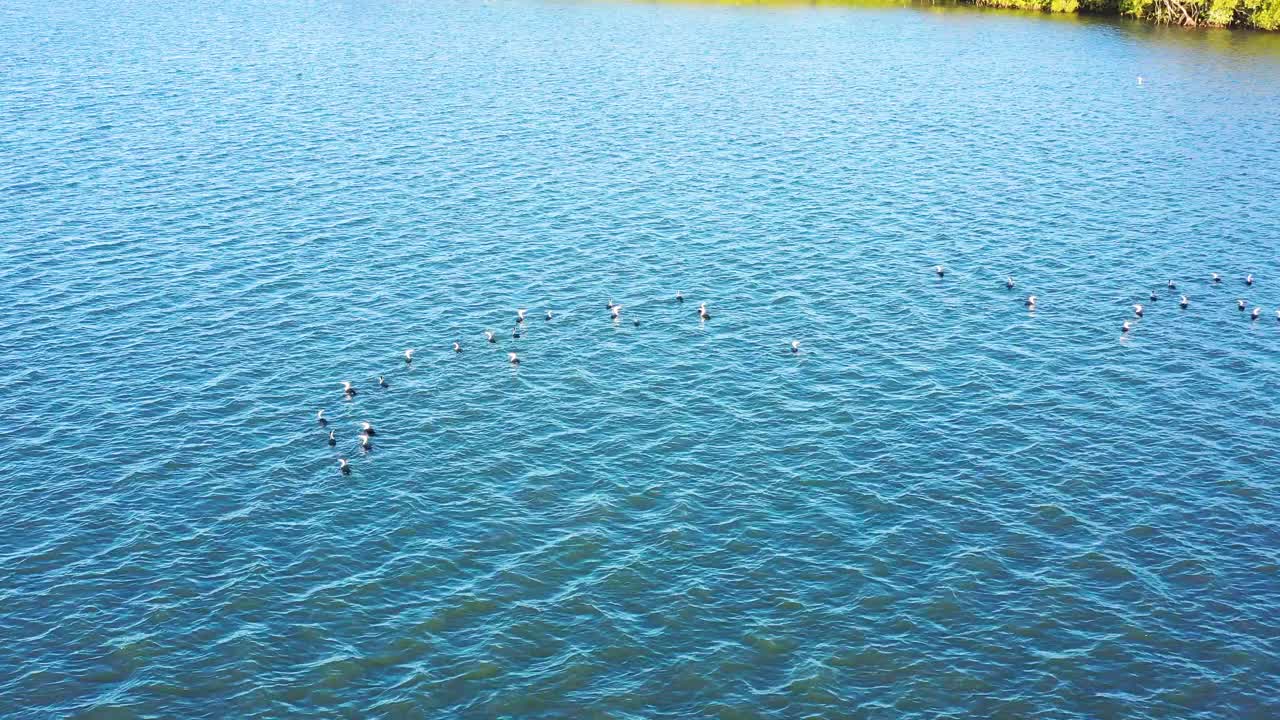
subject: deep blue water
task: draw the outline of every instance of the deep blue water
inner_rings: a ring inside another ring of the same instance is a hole
[[[772,9],[519,1],[117,3],[59,1],[0,5],[0,275],[0,714],[5,717],[1178,718],[1266,718],[1280,716],[1280,77],[1280,47],[1267,35],[1157,31],[1134,25],[962,11]],[[1154,287],[1160,295],[1125,339],[1119,326]],[[355,446],[359,420],[378,427],[370,454]],[[323,407],[340,442],[331,450],[314,418]],[[518,307],[531,309],[524,337],[509,337]],[[1192,303],[1182,312],[1163,284],[1171,277]],[[1234,300],[1264,309],[1253,323]]]

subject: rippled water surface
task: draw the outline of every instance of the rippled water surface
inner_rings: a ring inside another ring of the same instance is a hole
[[[1280,52],[1264,36],[1152,32],[1135,26],[965,12],[510,2],[284,2],[54,2],[0,5],[0,621],[0,714],[6,717],[1079,718],[1271,718],[1280,715],[1280,321]],[[360,420],[378,428],[370,453],[356,445]],[[519,307],[531,309],[523,337],[510,337]],[[314,416],[322,408],[336,433],[332,449]]]

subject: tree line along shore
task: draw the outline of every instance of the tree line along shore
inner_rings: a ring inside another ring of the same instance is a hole
[[[1280,29],[1280,0],[958,0],[963,2],[980,6],[1011,8],[1059,13],[1074,13],[1124,16],[1157,23],[1195,27],[1225,27],[1270,30]]]
[[[1053,13],[1126,17],[1157,24],[1191,27],[1212,27],[1274,31],[1280,29],[1280,0],[651,0],[655,2],[707,2],[732,5],[791,5],[798,4],[828,6],[845,5],[967,5]]]

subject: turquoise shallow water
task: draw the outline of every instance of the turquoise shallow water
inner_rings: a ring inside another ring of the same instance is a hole
[[[0,419],[0,714],[6,717],[1189,718],[1275,718],[1280,677],[1280,382],[1280,54],[1261,36],[1165,34],[1128,25],[1053,21],[992,13],[477,2],[221,2],[198,12],[177,4],[58,2],[0,7]],[[1162,296],[1123,340],[1118,327],[1153,287]],[[355,447],[358,420],[379,428],[372,453]],[[324,407],[340,442],[331,450],[313,415]],[[516,307],[531,308],[526,336],[510,339]],[[1172,277],[1192,303],[1181,312],[1163,286]],[[1237,296],[1265,310],[1256,323],[1234,308]],[[604,310],[609,298],[625,304],[619,325]]]

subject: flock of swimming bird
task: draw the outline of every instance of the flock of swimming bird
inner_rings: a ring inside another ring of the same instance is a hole
[[[1189,306],[1190,301],[1186,294],[1181,294],[1179,302],[1180,309],[1186,310]],[[1258,320],[1262,312],[1262,307],[1255,306],[1250,313],[1250,319],[1254,321]],[[1139,303],[1133,305],[1135,315],[1139,318],[1144,317],[1144,305]],[[1242,312],[1246,310],[1247,304],[1243,298],[1238,298],[1236,302],[1238,310]],[[1219,286],[1223,280],[1217,272],[1211,274],[1212,283]],[[1254,277],[1251,273],[1244,278],[1245,285],[1251,288],[1254,284]],[[1131,322],[1127,320],[1122,323],[1121,332],[1127,334],[1131,329]],[[1176,290],[1177,285],[1171,278],[1166,285],[1169,290]],[[1158,296],[1155,290],[1151,290],[1150,301],[1154,302],[1158,300]],[[1280,309],[1276,309],[1276,319],[1280,323]]]
[[[358,436],[360,449],[366,452],[372,450],[372,437],[376,435],[376,430],[369,421],[363,421]],[[328,444],[332,447],[337,445],[336,430],[328,429],[329,420],[324,415],[325,411],[322,409],[317,412],[316,418],[320,427],[328,430]],[[516,324],[512,331],[512,336],[515,340],[521,337],[527,314],[527,309],[516,309]],[[615,303],[610,299],[606,305],[614,322],[620,322],[623,305]],[[342,381],[343,395],[345,399],[352,400],[359,392],[350,381]],[[712,318],[704,301],[699,306],[697,312],[700,322]],[[340,456],[337,460],[340,472],[345,475],[350,474],[350,462],[345,458]],[[516,352],[508,352],[508,361],[511,366],[518,367],[522,361]],[[415,352],[412,347],[404,351],[403,355],[406,365],[412,364]],[[492,331],[486,329],[484,333],[487,343],[494,344],[498,342],[496,334]],[[383,374],[378,376],[378,386],[383,389],[390,387]],[[799,341],[792,340],[789,348],[793,354],[799,354]],[[452,345],[453,353],[461,353],[463,349],[460,342],[455,341]],[[674,298],[676,302],[683,303],[685,299],[682,292],[678,291]],[[552,310],[546,310],[544,320],[550,322],[553,318]],[[632,324],[637,327],[641,324],[638,319],[633,319]]]
[[[1024,302],[1029,309],[1035,310],[1037,303],[1037,296],[1029,295]],[[1190,306],[1190,301],[1187,295],[1181,293],[1179,303],[1181,309],[1185,310]],[[1140,318],[1144,317],[1145,306],[1139,303],[1133,305],[1136,317]],[[1258,320],[1262,312],[1262,307],[1255,306],[1250,314],[1251,320]],[[1131,322],[1127,319],[1122,323],[1121,330],[1122,334],[1127,334],[1132,328]],[[1245,285],[1251,288],[1254,284],[1254,277],[1251,273],[1244,278]],[[934,269],[936,275],[940,278],[944,277],[946,271],[944,267],[940,265]],[[1244,299],[1237,299],[1237,307],[1240,311],[1244,311],[1248,305]],[[1222,280],[1221,276],[1216,272],[1211,274],[1211,279],[1214,284],[1221,284]],[[1014,280],[1011,276],[1006,279],[1006,288],[1012,289],[1016,286]],[[1165,286],[1172,291],[1177,289],[1177,285],[1171,278]],[[1149,298],[1151,302],[1157,301],[1159,297],[1155,290],[1151,290]],[[1277,321],[1280,322],[1280,308],[1275,311]]]
[[[362,451],[372,450],[372,438],[377,432],[370,422],[364,421],[357,437]],[[526,309],[517,309],[516,314],[516,324],[512,331],[512,337],[517,339],[521,337],[527,314]],[[606,305],[613,321],[620,322],[622,305],[609,300]],[[344,399],[351,400],[359,393],[350,381],[342,381]],[[345,475],[351,472],[349,460],[340,456],[337,460],[340,472]],[[704,302],[699,304],[698,315],[700,321],[708,321],[711,317]],[[1028,295],[1023,303],[1030,310],[1036,310],[1038,299],[1036,295]],[[322,408],[315,416],[321,429],[327,429],[328,421]],[[516,352],[510,352],[506,355],[511,366],[518,367],[522,361]],[[329,428],[327,442],[332,447],[337,445],[337,431]],[[405,349],[403,355],[406,365],[413,363],[415,349]],[[496,334],[486,329],[484,333],[487,343],[494,344],[498,342]],[[1179,303],[1181,309],[1186,310],[1191,303],[1187,295],[1181,293]],[[933,271],[939,279],[946,277],[946,268],[938,264]],[[1143,318],[1145,309],[1144,305],[1139,303],[1133,306],[1136,317]],[[792,340],[789,345],[791,354],[799,354],[800,344],[798,340]],[[1250,315],[1251,320],[1258,320],[1262,312],[1262,307],[1254,307]],[[1125,320],[1121,327],[1122,334],[1128,334],[1132,328],[1131,321]],[[1222,277],[1217,273],[1211,273],[1211,282],[1216,285],[1222,284]],[[1005,282],[1006,289],[1012,290],[1017,284],[1010,275]],[[384,375],[379,375],[377,384],[384,389],[389,387]],[[1244,279],[1245,286],[1254,286],[1254,275],[1248,274]],[[1237,299],[1237,309],[1245,311],[1248,305],[1244,299]],[[455,341],[452,345],[453,353],[461,353],[463,349],[460,342]],[[1178,285],[1171,278],[1166,285],[1168,290],[1175,291]],[[684,295],[678,291],[674,299],[679,303],[684,303]],[[552,310],[545,310],[545,321],[551,321],[553,317]],[[1155,302],[1160,296],[1152,289],[1149,300]],[[1280,323],[1280,308],[1274,312]],[[641,325],[638,319],[632,321],[635,327]]]

